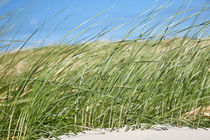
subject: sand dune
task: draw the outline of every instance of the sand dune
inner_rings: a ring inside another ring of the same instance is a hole
[[[210,138],[210,128],[206,129],[208,130],[200,129],[192,129],[185,127],[181,128],[166,126],[168,127],[162,126],[158,126],[147,130],[136,130],[132,131],[130,130],[126,132],[125,133],[125,128],[120,129],[118,133],[117,131],[110,132],[106,130],[87,131],[84,133],[79,133],[78,135],[74,136],[70,136],[64,135],[59,137],[59,139],[64,140],[209,140]],[[166,129],[168,130],[163,130],[162,128]]]

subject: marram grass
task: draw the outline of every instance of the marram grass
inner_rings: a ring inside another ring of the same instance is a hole
[[[154,26],[149,29],[144,25],[141,34],[145,39],[125,41],[126,37],[122,41],[114,42],[109,41],[105,42],[98,41],[75,44],[59,44],[47,47],[3,53],[0,55],[0,137],[4,139],[35,139],[43,137],[49,138],[58,136],[62,134],[72,134],[87,130],[98,128],[107,128],[111,131],[116,128],[125,127],[139,128],[144,129],[156,124],[167,124],[180,127],[187,126],[194,128],[206,128],[210,127],[210,119],[206,107],[210,106],[210,51],[209,47],[210,43],[208,39],[204,40],[202,35],[206,32],[208,32],[209,22],[204,22],[200,24],[193,23],[189,28],[182,29],[174,32],[173,29],[177,25],[181,24],[185,19],[181,19],[175,22],[172,16],[169,23],[166,27],[161,27],[161,31],[157,33],[150,39],[152,32],[156,30],[159,26]],[[135,25],[125,36],[135,31],[139,25]],[[164,39],[165,35],[173,33],[174,37],[170,39]],[[199,107],[198,113],[188,113]],[[106,34],[116,29],[114,27],[103,34]],[[196,17],[202,13],[198,13],[192,17]],[[199,28],[192,33],[190,30]],[[152,18],[147,18],[149,23]],[[98,35],[102,36],[103,32]]]

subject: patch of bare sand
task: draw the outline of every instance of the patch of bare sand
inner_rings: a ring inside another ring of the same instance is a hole
[[[200,129],[192,129],[185,127],[181,128],[168,126],[157,126],[147,130],[140,130],[140,129],[132,131],[130,130],[126,132],[125,129],[125,128],[120,129],[119,132],[115,131],[111,132],[106,130],[103,130],[87,131],[84,133],[79,133],[79,134],[75,136],[69,135],[70,136],[64,135],[59,137],[59,139],[64,140],[209,140],[210,138],[210,128],[206,129],[208,130]]]

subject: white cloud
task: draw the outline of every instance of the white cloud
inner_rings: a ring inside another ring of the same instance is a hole
[[[42,40],[37,40],[30,42],[35,46],[37,46],[41,44]]]
[[[31,26],[32,25],[38,24],[39,20],[37,19],[32,19],[30,22]]]

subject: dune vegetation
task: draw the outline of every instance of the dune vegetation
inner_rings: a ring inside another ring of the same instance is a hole
[[[192,15],[177,19],[176,17],[184,12],[180,9],[172,17],[165,19],[168,24],[163,27],[158,24],[154,26],[148,26],[154,18],[153,16],[161,10],[161,8],[150,11],[145,20],[139,19],[139,23],[130,28],[121,40],[117,41],[100,41],[100,38],[121,26],[122,25],[101,32],[90,41],[69,44],[60,42],[51,46],[47,46],[38,48],[24,49],[25,45],[30,39],[30,37],[22,43],[18,50],[2,52],[0,56],[0,138],[7,139],[37,139],[43,137],[47,138],[54,137],[64,134],[76,134],[81,131],[99,128],[106,128],[111,131],[114,129],[124,127],[135,129],[145,129],[157,124],[166,124],[179,127],[186,126],[194,128],[210,128],[209,108],[210,102],[210,40],[205,36],[209,29],[209,21],[196,22],[201,14],[209,8],[205,7]],[[176,28],[191,18],[195,19],[187,28]],[[139,29],[142,29],[139,37],[131,40],[126,39]],[[2,20],[10,15],[3,15],[0,19]],[[12,40],[9,45],[0,46],[1,48],[11,46]],[[159,28],[160,32],[155,32]],[[83,25],[79,25],[76,29]],[[173,37],[168,38],[169,35]]]

